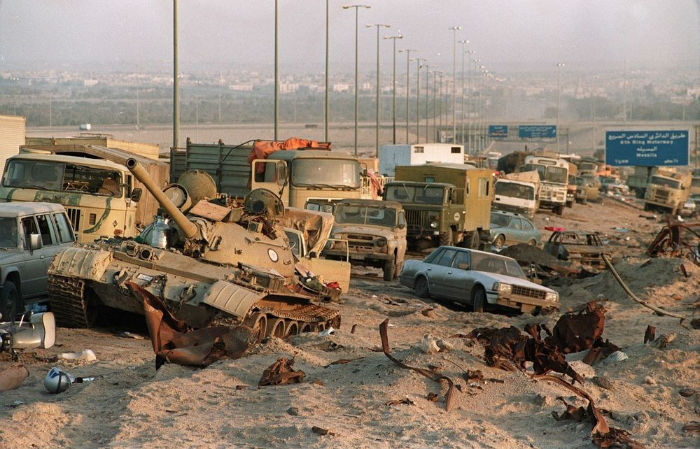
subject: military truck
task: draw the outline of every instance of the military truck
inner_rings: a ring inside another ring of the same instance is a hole
[[[265,188],[280,196],[285,206],[303,208],[308,199],[372,198],[371,182],[358,158],[346,153],[300,147],[293,150],[280,150],[269,153],[263,158],[254,151],[254,146],[259,143],[267,144],[276,143],[268,141],[252,141],[233,146],[223,144],[195,144],[188,140],[186,150],[171,150],[171,182],[175,182],[183,171],[196,169],[207,172],[214,179],[218,192],[241,199],[250,191],[257,188]]]
[[[395,279],[403,266],[407,244],[406,239],[406,222],[405,213],[401,204],[394,201],[386,201],[353,199],[340,201],[336,205],[334,214],[335,222],[332,232],[332,237],[340,240],[334,244],[327,245],[323,253],[326,258],[334,259],[345,257],[346,251],[342,245],[343,241],[347,241],[351,264],[356,265],[383,268],[383,279],[389,281]]]
[[[525,215],[533,219],[538,208],[539,187],[540,183],[539,176],[536,171],[530,172],[521,172],[505,174],[498,178],[495,184],[495,193],[493,205],[494,210],[517,213]]]
[[[99,238],[122,237],[133,237],[138,234],[136,217],[137,207],[142,194],[142,189],[135,186],[133,177],[124,166],[110,161],[76,156],[24,153],[13,156],[7,160],[0,188],[0,202],[46,202],[62,204],[66,210],[79,241],[87,243]]]
[[[407,240],[410,247],[421,249],[431,246],[448,245],[460,245],[475,248],[489,243],[490,212],[494,193],[494,178],[492,169],[479,169],[468,165],[431,163],[417,166],[396,166],[396,180],[386,184],[384,188],[384,199],[401,203],[406,213],[407,227]]]
[[[692,177],[691,173],[687,173],[683,174],[659,168],[655,175],[651,176],[644,197],[644,210],[657,210],[671,213],[673,215],[677,214],[690,195],[690,188],[692,181]]]
[[[297,261],[283,228],[275,221],[285,210],[278,197],[269,191],[258,189],[246,196],[243,206],[228,204],[226,198],[211,200],[191,196],[191,203],[179,201],[182,192],[193,192],[187,186],[162,192],[136,160],[130,159],[126,164],[131,173],[142,182],[158,201],[164,213],[135,239],[119,239],[66,249],[57,255],[48,270],[50,305],[59,325],[78,327],[90,326],[103,306],[140,314],[144,313],[142,298],[128,286],[133,283],[164,301],[168,310],[190,327],[199,328],[214,324],[233,325],[244,324],[253,329],[258,338],[268,335],[283,337],[301,332],[340,326],[339,311],[312,302],[333,299],[339,291],[311,276]]]

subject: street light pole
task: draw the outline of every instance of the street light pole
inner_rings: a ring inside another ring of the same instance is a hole
[[[398,35],[390,36],[385,36],[384,39],[391,39],[393,44],[393,64],[392,87],[392,143],[396,145],[396,39],[402,39],[403,37],[399,29]]]
[[[442,73],[438,71],[433,71],[434,78],[433,79],[433,128],[434,136],[437,142],[441,141],[439,140],[439,134],[437,130],[437,116],[438,112],[437,103],[437,98],[438,74]]]
[[[417,64],[417,78],[416,101],[416,143],[420,143],[420,82],[420,77],[421,61],[425,62],[428,60],[424,58],[417,57],[415,60]]]
[[[326,17],[325,40],[325,87],[324,110],[324,141],[328,142],[329,140],[328,132],[329,112],[329,0],[326,0]]]
[[[178,78],[178,49],[177,14],[177,0],[173,0],[173,149],[177,149],[179,142],[179,101]]]
[[[453,135],[453,143],[456,143],[456,46],[457,40],[456,35],[457,31],[462,30],[460,25],[448,28],[453,31],[453,74],[452,78],[453,84],[452,97],[452,113]]]
[[[358,152],[358,76],[358,38],[359,8],[364,8],[368,9],[371,7],[367,5],[361,5],[346,5],[341,7],[344,9],[355,8],[355,77],[354,120],[354,155],[357,156]]]
[[[556,132],[557,154],[560,150],[560,134],[559,130],[560,122],[560,74],[561,68],[566,64],[562,63],[556,63],[557,71],[557,107],[556,112],[557,110],[556,121]]]
[[[430,142],[429,141],[429,102],[430,104],[429,97],[429,91],[430,81],[429,76],[430,72],[428,63],[426,64],[426,71],[425,104],[425,135],[426,143]]]
[[[390,28],[391,26],[387,24],[368,24],[365,28],[376,27],[376,101],[376,124],[375,147],[375,157],[378,157],[379,143],[380,112],[380,53],[379,49],[380,35],[380,27]]]
[[[406,118],[406,144],[410,143],[409,140],[409,117],[410,109],[409,105],[410,99],[410,60],[411,62],[410,53],[415,49],[400,49],[399,51],[400,53],[405,52],[407,56],[406,63]]]
[[[463,146],[465,143],[464,133],[465,119],[465,57],[464,59],[465,51],[465,47],[471,42],[468,40],[461,40],[458,42],[462,44],[461,61],[461,111],[462,115],[461,120],[461,137],[460,141]]]
[[[278,60],[278,0],[275,0],[274,7],[274,140],[278,140],[278,128],[279,106],[279,83]]]

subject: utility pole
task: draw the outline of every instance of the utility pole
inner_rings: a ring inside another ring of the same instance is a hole
[[[433,74],[433,128],[434,136],[437,142],[440,141],[437,129],[437,115],[438,111],[437,106],[437,88],[438,84],[437,82],[439,71],[434,71]]]
[[[425,62],[428,60],[424,58],[417,57],[415,60],[417,64],[417,78],[416,101],[416,143],[420,143],[420,92],[420,77],[421,61]]]
[[[380,49],[379,45],[380,41],[380,27],[390,28],[391,26],[387,24],[367,24],[366,28],[376,27],[376,123],[375,146],[375,157],[378,157],[379,145],[380,119]]]
[[[564,65],[564,63],[556,63],[557,71],[557,97],[556,120],[556,135],[557,153],[561,152],[560,151],[560,138],[559,134],[560,134],[559,130],[560,122],[560,75],[561,69]]]
[[[406,62],[406,118],[405,116],[406,124],[406,144],[410,143],[409,138],[409,129],[410,109],[409,105],[410,101],[410,63],[411,59],[409,54],[418,50],[412,49],[400,49],[399,53],[405,52],[407,57]]]
[[[325,86],[324,109],[324,141],[328,142],[329,140],[328,132],[329,112],[329,0],[326,0],[326,18],[325,41]]]
[[[371,7],[367,5],[356,5],[348,5],[341,7],[344,9],[355,8],[355,77],[354,120],[354,155],[358,156],[358,83],[358,38],[359,8],[364,8],[368,9]]]
[[[177,16],[177,0],[173,0],[173,149],[177,149],[179,144],[179,100],[178,77],[178,47]]]
[[[426,65],[426,71],[425,104],[425,133],[426,143],[430,142],[429,141],[429,102],[430,104],[429,97],[429,91],[430,81],[429,76],[430,72],[428,63]]]
[[[466,113],[465,115],[465,56],[466,46],[471,42],[468,40],[461,40],[458,42],[462,44],[461,61],[461,101],[461,110],[462,114],[461,121],[461,137],[460,141],[463,146],[465,143],[464,130]]]
[[[278,61],[278,0],[275,0],[274,7],[274,140],[278,140],[278,128],[279,106],[279,84]]]
[[[457,39],[456,37],[457,31],[461,30],[461,26],[457,25],[449,28],[449,30],[453,31],[453,67],[452,80],[453,84],[452,97],[452,114],[453,136],[452,142],[456,144],[456,47]]]
[[[396,39],[402,39],[403,37],[399,29],[398,35],[390,36],[385,36],[384,39],[391,39],[393,44],[393,64],[392,87],[392,143],[396,145]]]

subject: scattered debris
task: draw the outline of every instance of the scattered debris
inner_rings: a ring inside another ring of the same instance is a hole
[[[294,416],[298,416],[299,414],[299,409],[296,407],[291,407],[287,409],[287,413],[290,415]]]
[[[318,435],[324,436],[328,435],[332,436],[336,436],[337,434],[327,429],[316,426],[313,426],[311,430],[312,430],[312,432]]]
[[[566,361],[563,353],[556,347],[539,338],[539,324],[529,328],[533,333],[529,338],[514,326],[507,328],[476,328],[467,337],[475,339],[485,346],[485,359],[488,366],[493,366],[513,372],[516,368],[508,362],[514,362],[521,370],[525,370],[525,363],[529,361],[533,363],[533,369],[536,374],[545,374],[551,371],[558,372],[569,376],[576,381],[583,384],[583,379]],[[537,333],[533,332],[536,327]]]
[[[333,327],[331,327],[319,332],[320,337],[321,336],[329,336],[333,334],[334,334],[335,330]]]
[[[326,369],[330,366],[335,365],[341,365],[349,363],[355,361],[364,359],[364,357],[357,357],[359,358],[349,359],[340,359],[332,362],[325,366]]]
[[[700,222],[675,222],[669,221],[667,225],[663,227],[649,246],[647,250],[647,254],[653,257],[661,254],[679,257],[687,255],[694,259],[695,264],[700,263],[697,259],[698,243],[697,239],[700,239]]]
[[[594,383],[602,388],[609,390],[613,390],[614,388],[613,384],[609,378],[605,376],[597,376],[592,379]]]
[[[658,347],[663,349],[668,347],[675,339],[677,334],[673,333],[668,333],[670,334],[663,335],[657,340],[658,344]]]
[[[130,282],[126,284],[142,299],[148,329],[155,354],[157,369],[165,362],[177,363],[184,365],[205,367],[217,360],[227,357],[234,358],[240,357],[254,344],[256,337],[251,329],[246,326],[212,326],[194,330],[183,321],[177,319],[166,308],[164,302],[136,284]]]
[[[403,404],[408,405],[416,405],[413,401],[408,398],[403,398],[405,399],[399,399],[387,401],[385,404],[387,406],[399,405]]]
[[[683,397],[690,397],[696,394],[696,390],[692,388],[686,388],[679,390],[679,394]]]
[[[656,329],[655,326],[648,325],[648,326],[645,332],[644,339],[644,344],[646,344],[655,340],[655,333]]]
[[[448,412],[453,406],[454,384],[452,380],[448,377],[423,368],[418,368],[409,366],[392,356],[388,339],[388,335],[389,319],[385,319],[380,325],[380,335],[382,343],[382,349],[387,358],[399,366],[406,369],[412,370],[436,382],[445,381],[448,383],[448,390],[446,396],[445,408]]]
[[[430,392],[429,394],[428,392],[426,399],[432,402],[437,402],[438,398],[438,396],[436,393]]]
[[[292,367],[294,363],[294,359],[280,358],[269,367],[265,369],[257,386],[284,385],[298,383],[302,382],[305,377],[305,373],[300,370],[294,370]]]
[[[2,392],[18,388],[29,375],[28,369],[23,365],[14,365],[0,371],[0,392]]]
[[[434,318],[435,316],[435,308],[431,307],[420,310],[421,314],[425,316],[430,318]]]
[[[140,340],[143,340],[144,338],[143,336],[126,331],[123,331],[116,334],[120,337],[124,338],[128,338]]]
[[[590,301],[579,313],[567,313],[561,316],[555,325],[551,334],[546,340],[547,343],[557,347],[562,352],[566,354],[580,351],[603,345],[604,344],[601,337],[604,330],[605,314],[605,308],[596,301]],[[541,326],[547,333],[548,331],[547,327]]]
[[[695,422],[695,421],[685,425],[682,428],[683,432],[690,433],[696,433],[700,432],[700,422]]]
[[[621,351],[617,351],[609,355],[608,359],[613,362],[619,362],[625,360],[629,358],[625,352]]]
[[[350,333],[353,334],[355,333],[357,326],[357,324],[353,324],[353,327],[352,325]]]
[[[67,353],[60,353],[57,358],[68,360],[81,361],[85,361],[89,362],[98,360],[95,354],[91,349],[85,349],[81,352]]]
[[[447,351],[454,349],[454,345],[451,343],[443,339],[438,339],[434,337],[431,334],[425,333],[419,345],[420,349],[424,352],[430,354]]]
[[[102,376],[79,377],[75,377],[63,371],[59,368],[53,366],[49,371],[44,379],[44,386],[49,393],[56,394],[66,391],[72,383],[85,383],[93,381],[97,378]]]

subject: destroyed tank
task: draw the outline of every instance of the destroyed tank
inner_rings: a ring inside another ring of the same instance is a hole
[[[265,189],[256,189],[246,196],[243,207],[229,205],[224,201],[190,198],[187,186],[174,184],[161,191],[135,159],[128,159],[126,166],[156,198],[164,212],[136,238],[71,247],[58,254],[48,270],[50,303],[59,325],[69,327],[89,327],[94,323],[98,310],[104,310],[104,306],[129,312],[144,314],[142,301],[127,285],[131,281],[163,300],[168,310],[177,318],[195,328],[216,324],[246,324],[256,332],[259,338],[268,335],[283,337],[306,331],[317,331],[341,325],[339,311],[317,304],[336,292],[314,279],[300,279],[295,270],[295,257],[282,228],[274,218],[284,213],[283,204],[275,194]]]

